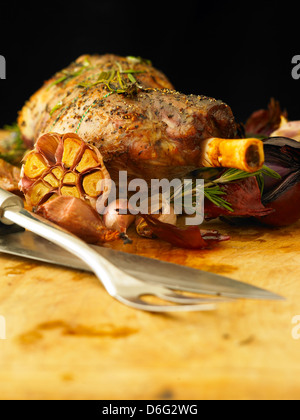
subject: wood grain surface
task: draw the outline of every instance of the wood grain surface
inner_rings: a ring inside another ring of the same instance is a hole
[[[292,323],[293,318],[300,314],[300,224],[285,228],[273,229],[256,226],[235,227],[217,222],[209,225],[231,235],[231,240],[206,251],[186,251],[155,240],[138,238],[130,231],[134,243],[126,246],[118,242],[110,246],[125,251],[218,273],[268,289],[284,296],[286,301],[241,300],[219,304],[215,311],[164,315],[133,310],[112,299],[93,275],[2,255],[0,259],[0,315],[5,324],[6,339],[0,339],[0,399],[137,399],[298,399],[300,395],[300,342],[297,338],[297,325]]]

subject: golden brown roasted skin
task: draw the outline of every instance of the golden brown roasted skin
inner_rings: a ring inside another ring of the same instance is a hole
[[[166,77],[149,63],[141,60],[110,55],[99,56],[95,55],[81,57],[64,70],[58,73],[33,95],[20,112],[18,122],[24,139],[32,144],[43,134],[49,132],[63,133],[72,132],[77,133],[84,141],[96,146],[102,154],[106,166],[112,178],[117,180],[119,170],[127,170],[130,176],[149,180],[153,178],[169,178],[180,177],[203,165],[203,141],[212,137],[236,139],[238,130],[230,107],[221,101],[202,96],[185,95],[175,91]],[[108,84],[102,81],[105,77],[111,78]]]

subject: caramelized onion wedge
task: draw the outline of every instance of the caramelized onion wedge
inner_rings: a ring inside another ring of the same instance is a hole
[[[262,141],[255,138],[239,139],[231,139],[211,138],[206,141],[201,165],[205,167],[222,167],[235,168],[252,173],[261,169],[264,163],[264,150]]]
[[[116,231],[108,229],[104,226],[100,217],[96,211],[89,205],[85,202],[77,198],[73,197],[60,196],[51,200],[39,207],[38,214],[72,233],[88,243],[92,244],[106,242],[120,238],[120,233]]]
[[[173,245],[181,248],[194,249],[202,249],[209,248],[213,244],[217,242],[226,241],[230,239],[230,237],[226,235],[222,235],[217,231],[210,231],[200,230],[198,226],[190,226],[186,228],[180,228],[171,224],[164,223],[155,218],[151,215],[142,215],[148,225],[151,229],[154,234],[161,239]]]
[[[164,206],[165,211],[164,213],[154,214],[151,215],[153,219],[157,219],[158,221],[162,223],[171,225],[176,226],[177,220],[177,216],[173,207],[173,206],[169,205],[166,210],[166,206]],[[137,217],[135,223],[137,233],[142,237],[153,238],[155,237],[155,235],[149,224],[146,222],[145,218],[141,215]]]
[[[18,167],[14,166],[7,162],[2,159],[0,159],[0,188],[7,190],[16,194],[19,194],[18,184],[20,180],[20,170]]]
[[[94,207],[99,196],[103,194],[108,194],[110,176],[104,165],[102,157],[99,151],[94,147],[85,143],[79,136],[73,133],[62,135],[55,133],[47,133],[39,138],[36,143],[34,150],[25,157],[25,161],[22,170],[21,180],[19,186],[25,196],[27,204],[31,207],[37,207],[43,204],[53,196],[65,196],[79,198],[88,202]]]

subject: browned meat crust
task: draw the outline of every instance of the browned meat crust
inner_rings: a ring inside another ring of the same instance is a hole
[[[18,121],[23,137],[28,141],[35,142],[41,134],[53,131],[60,133],[75,132],[86,142],[93,144],[99,149],[112,178],[117,178],[119,170],[127,170],[132,177],[140,177],[147,180],[154,178],[171,178],[183,176],[192,170],[203,165],[203,154],[204,140],[212,137],[225,138],[237,138],[238,128],[230,107],[221,101],[203,96],[185,95],[175,91],[166,77],[146,61],[112,55],[96,56],[83,56],[45,83],[43,87],[31,97],[20,113]],[[106,78],[111,78],[108,84],[102,81]]]

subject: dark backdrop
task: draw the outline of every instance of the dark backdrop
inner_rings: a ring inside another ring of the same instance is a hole
[[[239,121],[244,121],[253,110],[266,107],[271,97],[279,100],[283,108],[287,109],[290,119],[300,119],[298,100],[300,89],[300,81],[292,78],[292,57],[300,53],[300,35],[297,2],[254,1],[250,2],[222,1],[139,1],[92,1],[78,0],[74,2],[15,2],[2,0],[0,4],[0,54],[6,58],[7,68],[6,80],[0,80],[0,126],[14,121],[25,100],[48,78],[83,53],[110,53],[141,56],[152,60],[154,65],[165,72],[178,90],[187,93],[203,94],[221,99],[228,103]]]

